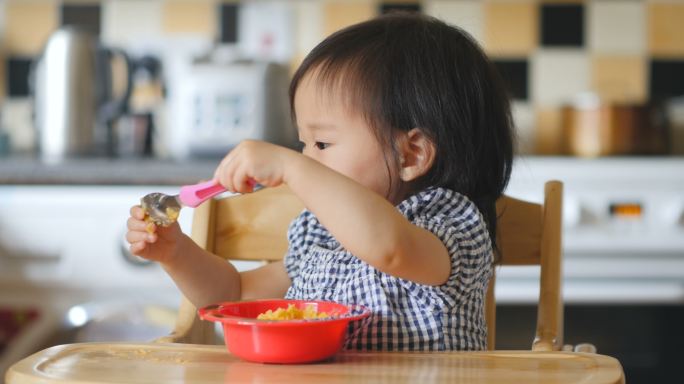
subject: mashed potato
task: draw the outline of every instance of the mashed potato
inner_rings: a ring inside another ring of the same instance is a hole
[[[263,320],[291,320],[314,319],[321,319],[330,317],[327,313],[323,312],[318,313],[314,305],[307,305],[303,310],[296,308],[294,304],[289,304],[287,308],[277,308],[275,311],[269,310],[258,315],[256,319]]]

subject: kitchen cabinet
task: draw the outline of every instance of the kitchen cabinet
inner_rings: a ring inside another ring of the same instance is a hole
[[[20,327],[5,322],[0,326],[17,331],[0,339],[0,372],[13,362],[47,346],[80,340],[106,340],[127,339],[146,341],[169,333],[173,325],[173,316],[180,301],[178,290],[160,266],[129,255],[124,238],[129,208],[137,202],[142,195],[152,190],[171,192],[176,187],[168,186],[23,185],[0,185],[0,312],[6,314],[3,319],[25,318]],[[167,314],[165,320],[154,322],[150,311]],[[181,226],[188,228],[187,219],[193,214],[190,210],[181,217]]]

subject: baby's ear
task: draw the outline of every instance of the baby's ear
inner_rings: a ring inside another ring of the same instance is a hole
[[[434,163],[436,149],[434,144],[424,133],[420,128],[412,128],[400,142],[400,177],[402,181],[407,182],[414,180],[427,173]]]

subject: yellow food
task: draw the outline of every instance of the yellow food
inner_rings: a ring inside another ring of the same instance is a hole
[[[146,214],[144,220],[147,224],[145,228],[147,232],[151,234],[154,233],[154,226],[155,224],[153,220],[150,216]]]
[[[330,317],[327,313],[323,312],[318,313],[314,305],[307,305],[303,310],[296,307],[292,304],[289,304],[287,308],[277,308],[275,311],[269,310],[258,315],[256,319],[263,320],[291,320],[314,319],[321,319]]]
[[[150,233],[154,232],[153,231],[153,227],[154,223],[152,219],[149,215],[146,214],[144,218],[144,220],[147,224],[146,227],[146,231]]]
[[[175,222],[178,218],[180,213],[180,209],[171,207],[167,207],[165,213],[167,217],[171,222]],[[146,230],[149,234],[154,233],[154,225],[160,225],[155,222],[146,210],[145,213],[144,221],[147,223]]]

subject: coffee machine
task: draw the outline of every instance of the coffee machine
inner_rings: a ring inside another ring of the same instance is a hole
[[[95,37],[86,31],[74,26],[65,26],[54,32],[49,38],[42,53],[33,63],[30,78],[30,82],[33,95],[34,121],[37,131],[37,145],[42,159],[48,162],[53,162],[72,157],[102,155],[112,149],[112,123],[126,110],[131,91],[131,64],[129,58],[123,51],[101,46]],[[117,57],[121,60],[126,68],[125,84],[121,95],[114,98],[112,62]]]

